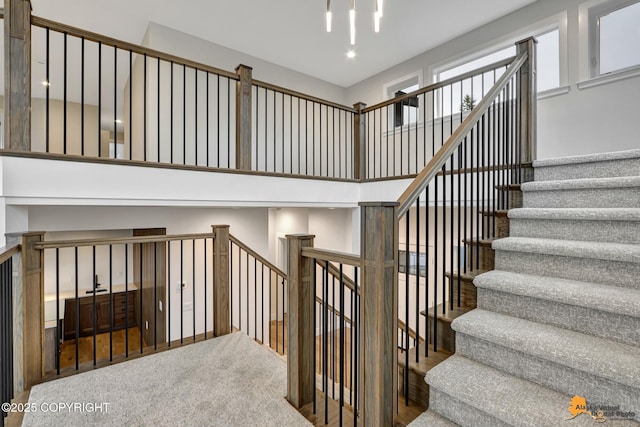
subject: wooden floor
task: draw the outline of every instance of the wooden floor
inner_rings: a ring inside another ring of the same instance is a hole
[[[62,369],[76,365],[76,340],[67,340],[62,343],[60,350],[60,368]],[[78,363],[81,364],[88,362],[93,361],[93,336],[79,338],[78,343]],[[109,333],[96,334],[96,361],[110,360],[110,337]],[[113,356],[116,357],[125,355],[126,343],[126,330],[122,330],[114,331],[112,339],[113,345]],[[139,351],[140,347],[140,332],[138,327],[128,328],[129,336],[129,352]]]
[[[336,426],[340,425],[340,410],[339,401],[329,398],[327,404],[327,411],[325,419],[325,395],[319,389],[316,394],[316,410],[314,415],[313,407],[313,403],[306,404],[298,411],[310,422],[315,426],[326,426],[324,425]],[[405,427],[426,410],[410,400],[408,407],[404,403],[403,399],[398,405],[398,410],[396,427]],[[342,412],[342,425],[347,426],[354,426],[354,421],[353,408],[349,405],[345,405]]]

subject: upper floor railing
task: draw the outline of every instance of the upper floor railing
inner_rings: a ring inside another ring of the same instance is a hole
[[[501,76],[510,60],[506,60],[368,107],[360,102],[351,107],[253,79],[251,67],[240,65],[233,72],[31,15],[25,10],[24,21],[30,22],[31,32],[11,46],[14,57],[23,57],[26,62],[18,64],[14,59],[5,62],[6,72],[10,77],[5,99],[6,122],[5,155],[12,151],[43,153],[55,158],[115,161],[133,165],[154,165],[222,170],[232,169],[298,177],[364,181],[416,176],[461,123],[478,101]],[[26,28],[13,29],[12,36],[27,33]]]

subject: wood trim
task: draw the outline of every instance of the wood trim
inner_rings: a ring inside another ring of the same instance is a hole
[[[289,246],[289,284],[287,291],[289,305],[287,339],[288,337],[287,360],[287,399],[294,407],[299,408],[313,401],[313,393],[315,389],[315,360],[314,345],[315,339],[314,318],[315,294],[313,275],[313,261],[301,255],[303,248],[312,247],[315,235],[286,235]]]
[[[363,284],[361,295],[361,306],[360,361],[362,369],[359,381],[360,394],[360,419],[363,426],[392,426],[396,424],[398,378],[397,359],[398,283],[398,225],[397,214],[398,204],[394,202],[386,203],[361,203],[361,243],[363,263]]]
[[[234,73],[201,63],[131,43],[61,23],[35,16],[31,16],[31,24],[39,27],[46,28],[80,38],[84,37],[87,41],[100,42],[103,44],[125,50],[132,51],[137,54],[145,55],[181,65],[226,77],[233,80],[237,80],[238,76]]]
[[[470,78],[501,67],[507,66],[513,62],[517,56],[513,56],[465,73],[440,82],[437,82],[401,96],[395,97],[386,101],[379,103],[367,108],[363,109],[362,113],[366,113],[395,104],[406,99],[415,97],[423,94]]]
[[[214,336],[221,336],[231,333],[232,326],[230,312],[230,282],[229,278],[230,264],[230,241],[229,225],[211,225],[215,235],[213,253],[213,281],[214,323]]]
[[[229,240],[235,244],[248,253],[277,274],[283,278],[287,279],[288,275],[283,271],[279,268],[252,249],[247,245],[231,234],[229,234]]]
[[[23,303],[22,309],[23,313],[23,372],[25,389],[41,380],[45,374],[44,297],[44,253],[34,248],[35,243],[41,241],[44,237],[44,233],[40,232],[22,234],[22,241],[23,253],[22,257]]]
[[[448,170],[444,173],[440,170],[435,176],[445,176],[453,174],[454,175],[483,172],[500,171],[516,168],[514,166],[502,165],[497,165],[493,166],[477,167]],[[408,179],[414,179],[419,175],[415,174],[409,174],[407,175],[365,179],[361,180],[362,183],[378,182]],[[532,162],[524,162],[520,164],[522,168],[532,167]]]
[[[309,258],[314,258],[318,260],[333,262],[359,267],[362,265],[362,260],[360,256],[351,254],[328,250],[315,248],[306,247],[302,249],[302,256]]]
[[[18,243],[14,243],[14,244],[6,246],[2,248],[0,248],[0,264],[4,263],[6,261],[11,258],[16,254],[20,253],[21,251],[21,245]]]
[[[5,75],[4,82],[4,146],[17,150],[29,151],[31,147],[31,28],[30,24],[31,12],[31,5],[30,0],[5,0],[4,4],[6,16],[4,20],[4,71]]]
[[[238,80],[236,86],[236,136],[235,159],[236,169],[245,170],[252,170],[252,140],[251,136],[252,130],[252,68],[245,65],[239,65],[236,69]]]
[[[64,161],[72,161],[110,165],[132,166],[182,170],[191,171],[224,173],[285,178],[302,179],[339,182],[357,183],[360,180],[345,178],[326,177],[318,176],[254,171],[190,165],[182,165],[166,163],[148,162],[137,160],[111,159],[95,157],[73,155],[69,154],[65,155],[52,153],[47,153],[23,151],[0,149],[0,157],[14,157]]]
[[[336,103],[299,92],[292,90],[273,84],[257,80],[253,80],[253,84],[254,86],[278,92],[283,94],[313,102],[340,109],[341,110],[356,114],[357,110],[353,108],[340,104]]]
[[[166,242],[180,240],[189,240],[211,238],[216,238],[215,233],[202,233],[200,234],[159,235],[146,236],[114,238],[88,239],[65,240],[55,241],[45,241],[34,243],[33,248],[39,250],[59,248],[111,245],[120,244],[135,244],[159,242]]]

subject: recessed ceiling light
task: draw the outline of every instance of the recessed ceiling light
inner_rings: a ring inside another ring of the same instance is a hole
[[[120,124],[123,122],[121,121],[123,120],[117,119],[116,118],[115,123]]]
[[[351,50],[349,50],[346,55],[347,55],[347,57],[351,59],[351,58],[355,58],[356,54],[355,51]]]
[[[48,80],[44,80],[40,83],[45,87],[49,87],[50,86],[50,82]]]

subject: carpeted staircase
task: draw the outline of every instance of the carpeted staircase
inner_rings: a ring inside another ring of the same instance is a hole
[[[426,381],[430,387],[429,410],[413,422],[418,426],[556,426],[593,425],[598,421],[571,402],[574,395],[584,398],[587,404],[604,409],[600,422],[606,419],[606,426],[640,426],[640,149],[623,152],[535,161],[535,181],[522,184],[523,208],[509,211],[510,237],[493,241],[496,270],[477,276],[474,281],[478,292],[478,308],[453,320],[457,353],[426,373]]]

